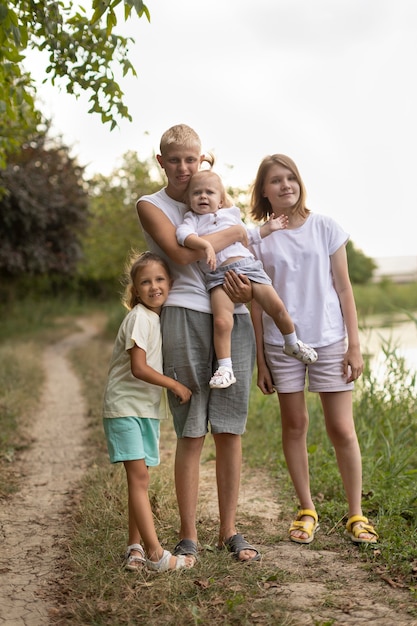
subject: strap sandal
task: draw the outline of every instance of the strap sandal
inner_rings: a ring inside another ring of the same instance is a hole
[[[253,546],[246,541],[242,534],[238,533],[223,541],[224,545],[236,560],[242,563],[248,564],[257,561],[261,560],[261,555],[259,551]],[[245,550],[250,550],[256,552],[256,553],[252,558],[248,559],[240,559],[238,554]]]
[[[137,571],[146,564],[146,560],[145,555],[143,548],[140,544],[133,544],[128,546],[125,554],[124,569],[128,571]],[[132,555],[131,553],[133,550],[138,551],[141,555]]]
[[[188,539],[181,539],[174,548],[173,553],[174,556],[181,556],[181,555],[194,557],[197,561],[198,555],[198,546],[196,541]]]
[[[301,544],[309,544],[315,539],[315,534],[319,529],[318,516],[316,510],[304,509],[300,509],[297,513],[296,519],[294,520],[289,529],[289,536],[291,541]],[[294,531],[300,531],[306,534],[307,538],[301,537],[297,537],[291,534]],[[314,521],[300,519],[305,516],[312,517]]]
[[[376,544],[379,537],[373,526],[369,522],[367,518],[361,515],[354,515],[347,520],[346,527],[346,531],[349,537],[353,543],[357,544],[361,543],[370,544]],[[372,539],[364,538],[359,536],[364,533],[372,535]]]
[[[176,556],[176,563],[174,567],[171,567],[170,562],[171,557],[176,555],[172,555],[172,553],[166,550],[163,550],[163,555],[159,561],[155,562],[149,559],[146,560],[146,565],[148,570],[156,572],[161,573],[168,571],[172,571],[184,568],[190,568],[194,565],[188,563],[185,555],[180,555]]]

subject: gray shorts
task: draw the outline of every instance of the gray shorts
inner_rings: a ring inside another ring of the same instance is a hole
[[[319,357],[315,363],[306,365],[292,357],[285,355],[282,351],[282,347],[270,344],[265,344],[265,358],[271,373],[276,390],[281,393],[292,393],[305,390],[306,378],[308,376],[308,391],[313,392],[330,392],[349,391],[354,388],[354,382],[347,383],[342,371],[342,363],[346,350],[346,341],[342,340],[334,344],[320,348],[315,348]]]
[[[271,285],[272,281],[263,269],[263,265],[261,261],[250,258],[244,258],[229,264],[219,266],[213,271],[205,273],[206,286],[208,291],[212,290],[213,288],[223,284],[225,281],[224,277],[226,272],[232,270],[239,274],[245,274],[250,281],[255,283]]]
[[[194,392],[189,403],[181,405],[173,393],[167,392],[177,437],[200,437],[206,435],[210,429],[212,434],[229,433],[239,435],[244,433],[246,426],[248,406],[255,355],[254,332],[249,314],[235,314],[232,335],[232,359],[234,372],[237,382],[226,389],[210,389],[209,381],[215,369],[216,365],[213,343],[213,324],[212,315],[184,308],[167,306],[163,308],[161,316],[164,368],[164,374],[178,380]]]

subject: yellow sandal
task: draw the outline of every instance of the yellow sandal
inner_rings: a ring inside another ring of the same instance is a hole
[[[379,538],[377,533],[374,528],[366,517],[359,515],[354,515],[347,520],[346,526],[346,530],[349,537],[354,543],[358,543],[375,544]],[[369,539],[361,538],[359,535],[363,534],[364,532],[373,536],[373,539]]]
[[[314,540],[315,534],[319,528],[317,512],[314,510],[306,509],[302,509],[297,512],[296,519],[289,528],[289,532],[290,540],[297,543],[304,544],[309,544]],[[307,538],[295,537],[290,533],[297,530],[307,534]],[[300,520],[304,516],[309,516],[313,518],[314,522],[306,520]]]

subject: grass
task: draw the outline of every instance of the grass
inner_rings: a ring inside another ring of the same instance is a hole
[[[40,394],[44,378],[42,368],[39,367],[39,347],[35,342],[19,343],[0,344],[0,487],[0,496],[4,496],[17,491],[19,484],[19,478],[13,470],[13,462],[20,451],[30,444],[30,439],[26,432],[32,411],[36,409],[40,399]]]
[[[23,300],[9,302],[0,304],[0,493],[0,497],[14,492],[19,488],[20,479],[13,470],[13,462],[16,457],[30,442],[27,433],[27,427],[40,402],[44,376],[40,356],[45,346],[73,332],[77,328],[76,319],[77,315],[89,315],[96,311],[97,303],[80,302],[76,296],[63,298],[37,297],[32,295]],[[109,316],[120,314],[121,307],[110,306]]]
[[[78,624],[177,624],[177,612],[181,611],[181,624],[253,624],[253,614],[268,616],[279,624],[295,625],[267,592],[261,594],[258,585],[277,576],[276,572],[267,570],[262,573],[259,583],[254,585],[252,571],[234,562],[227,553],[215,550],[217,523],[208,517],[199,518],[200,544],[205,547],[204,568],[180,572],[175,576],[160,578],[145,576],[129,577],[121,569],[123,548],[126,543],[127,494],[123,467],[109,465],[101,424],[101,399],[112,343],[96,337],[87,345],[73,351],[71,358],[83,381],[88,407],[91,447],[94,451],[93,468],[84,479],[82,500],[74,522],[74,532],[71,544],[71,556],[65,564],[67,579],[63,588],[77,586],[76,602],[67,602],[67,618],[71,617]],[[151,496],[158,535],[163,545],[172,546],[177,542],[178,518],[176,501],[172,486],[172,467],[163,464],[151,470]],[[267,540],[256,526],[256,520],[245,519],[245,530],[259,542]],[[164,423],[165,437],[170,437],[175,446],[171,424]],[[212,454],[211,444],[208,440],[204,453],[208,460]]]
[[[261,623],[294,624],[284,604],[280,605],[266,591],[273,580],[292,580],[287,572],[258,568],[255,582],[251,568],[240,568],[225,554],[215,552],[216,524],[209,518],[200,519],[200,542],[205,548],[203,573],[195,569],[167,579],[162,583],[146,577],[132,580],[120,571],[121,558],[120,547],[125,545],[126,496],[125,479],[122,468],[109,467],[104,449],[96,446],[99,452],[96,469],[86,477],[82,506],[77,520],[72,548],[73,560],[69,565],[83,600],[76,612],[77,623],[112,624],[139,624],[174,623],[179,610],[182,624],[254,624],[258,618]],[[388,364],[393,374],[381,390],[368,370],[355,397],[358,435],[362,446],[364,470],[364,512],[376,522],[383,539],[378,550],[360,549],[360,557],[376,573],[383,572],[415,594],[417,553],[415,475],[417,471],[417,449],[409,443],[417,439],[417,402],[415,396],[401,382],[407,378],[403,362],[387,349]],[[332,448],[325,432],[319,404],[314,394],[308,400],[311,419],[309,446],[313,492],[319,508],[323,533],[318,539],[316,549],[328,548],[330,539],[332,548],[338,549],[346,520],[346,502]],[[244,438],[244,459],[254,468],[266,468],[279,480],[281,502],[288,511],[295,510],[296,504],[281,452],[277,397],[264,397],[253,388],[248,431]],[[164,545],[174,545],[177,538],[178,517],[172,487],[172,468],[162,465],[152,472],[152,497],[158,533]],[[96,364],[103,350],[99,339],[73,354],[74,364],[82,364],[81,376],[85,383],[90,415],[101,439],[101,405],[96,401],[106,376],[102,368],[98,373]],[[244,517],[240,522],[252,541],[269,545],[276,541],[276,536],[266,534],[259,521]],[[140,608],[132,601],[141,597]],[[262,616],[266,616],[277,621],[262,621]],[[205,454],[210,458],[210,446]]]
[[[238,565],[225,553],[215,550],[217,522],[204,515],[199,520],[200,543],[204,548],[204,566],[162,577],[128,576],[120,569],[123,547],[126,543],[127,495],[123,468],[109,465],[101,423],[101,399],[114,335],[123,314],[119,306],[109,308],[108,331],[72,353],[71,358],[82,380],[88,409],[91,463],[82,483],[81,498],[75,507],[68,549],[62,561],[62,580],[57,583],[57,599],[62,608],[58,623],[106,625],[199,624],[246,625],[259,623],[295,626],[297,622],[274,592],[280,584],[294,581],[294,575],[287,571],[284,563],[275,568],[261,564],[255,569]],[[364,483],[364,512],[376,522],[382,539],[378,550],[359,549],[357,553],[375,577],[382,573],[410,590],[410,597],[417,597],[417,496],[415,487],[417,470],[417,401],[412,389],[413,378],[392,346],[386,344],[387,374],[382,387],[368,367],[355,393],[355,417],[363,455]],[[8,333],[0,345],[0,423],[1,479],[12,476],[13,461],[21,446],[30,444],[23,436],[28,418],[38,402],[43,377],[38,355],[46,342],[70,332],[74,326],[74,315],[92,312],[76,305],[67,316],[68,308],[45,302],[32,318],[21,342],[22,320],[16,310],[7,322]],[[313,493],[319,509],[322,529],[310,550],[340,550],[346,511],[345,498],[332,449],[324,429],[320,406],[314,394],[308,398],[311,421],[308,440]],[[253,385],[247,431],[243,440],[245,465],[269,471],[279,486],[279,499],[289,516],[297,505],[282,455],[277,397],[264,397]],[[172,466],[162,464],[151,473],[151,495],[157,530],[163,545],[173,546],[177,538],[178,514],[172,486]],[[273,545],[277,538],[258,518],[243,515],[239,520],[240,529],[256,544]],[[208,439],[205,455],[210,458],[212,450]],[[3,479],[2,494],[8,481]]]
[[[395,284],[391,280],[387,279],[377,284],[355,285],[353,287],[359,318],[363,319],[371,315],[386,315],[387,319],[394,313],[401,313],[406,314],[410,311],[417,311],[417,292],[416,283],[402,284]]]

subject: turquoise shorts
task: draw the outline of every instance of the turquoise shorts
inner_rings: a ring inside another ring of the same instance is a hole
[[[115,418],[103,418],[103,424],[107,442],[108,451],[111,463],[144,459],[147,467],[159,465],[160,460],[159,451],[160,425],[160,420],[140,417],[119,417]]]

